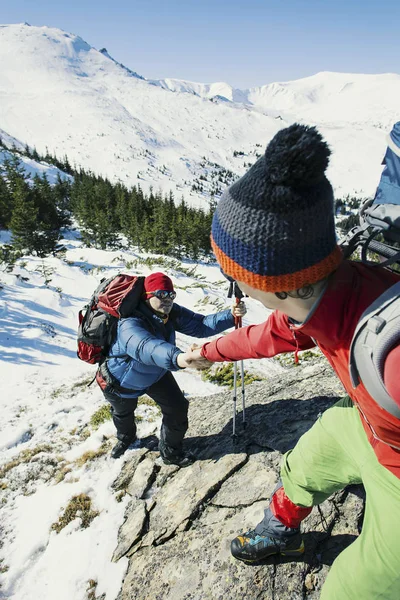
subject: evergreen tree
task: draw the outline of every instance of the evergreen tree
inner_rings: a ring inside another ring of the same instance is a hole
[[[160,197],[162,196],[156,196],[154,204],[153,215],[151,238],[151,246],[154,252],[168,254],[170,250],[171,232],[171,225],[167,202]]]
[[[35,204],[38,209],[38,220],[42,223],[46,224],[50,229],[59,229],[59,222],[53,190],[49,182],[45,173],[40,177],[37,175],[34,176],[32,190]]]
[[[31,153],[31,158],[37,162],[41,162],[39,161],[41,160],[36,148],[37,147],[34,147]]]
[[[68,178],[62,179],[58,172],[56,183],[52,189],[58,220],[58,227],[61,228],[71,226],[71,184]]]
[[[36,234],[34,237],[34,245],[32,249],[35,251],[38,256],[43,257],[47,256],[49,253],[53,253],[57,250],[58,244],[60,237],[60,233],[58,229],[54,229],[49,225],[43,222],[39,222],[36,230]]]
[[[10,223],[10,229],[12,233],[12,242],[15,249],[30,252],[34,252],[37,236],[37,216],[38,210],[35,205],[31,192],[28,185],[23,178],[18,178],[15,183],[15,187],[13,196],[14,202],[13,211]]]
[[[81,172],[72,187],[71,196],[73,210],[76,217],[82,228],[82,240],[88,245],[93,245],[101,248],[112,247],[118,244],[118,234],[120,227],[116,206],[115,198],[112,185],[108,180]]]
[[[120,213],[120,224],[121,231],[127,238],[131,244],[140,248],[142,240],[142,224],[144,211],[142,205],[142,199],[138,193],[137,188],[133,187],[128,193],[124,201],[125,213]]]
[[[4,178],[0,175],[0,229],[7,229],[9,225],[12,213],[13,200],[11,193],[8,188],[7,184]]]
[[[168,224],[168,241],[167,246],[165,250],[166,253],[172,256],[179,258],[179,254],[176,249],[179,244],[179,231],[178,231],[176,215],[177,213],[173,194],[171,191],[169,195],[165,200],[165,217]]]
[[[65,155],[63,161],[62,165],[63,165],[61,170],[70,175],[73,175],[73,170],[69,162],[67,155]]]
[[[8,157],[3,161],[4,175],[7,182],[8,188],[13,196],[17,187],[17,183],[22,179],[24,182],[27,178],[27,176],[20,160],[14,153],[9,159]]]

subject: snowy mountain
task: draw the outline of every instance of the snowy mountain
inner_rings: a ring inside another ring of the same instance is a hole
[[[385,137],[392,124],[399,119],[400,75],[361,75],[322,73],[302,80],[272,84],[247,90],[237,90],[225,83],[201,84],[168,79],[160,81],[148,80],[115,60],[105,49],[96,50],[78,36],[57,29],[19,24],[0,26],[0,89],[2,100],[0,127],[11,136],[43,153],[47,150],[60,156],[68,155],[70,162],[129,185],[139,184],[146,190],[151,186],[166,192],[173,191],[178,199],[183,195],[190,204],[205,205],[213,191],[217,196],[223,187],[245,171],[277,131],[295,121],[317,124],[334,150],[329,174],[338,196],[353,194],[364,196],[373,194],[381,170],[380,163],[386,145]]]
[[[173,92],[186,93],[193,94],[206,99],[218,99],[236,103],[251,104],[245,91],[233,88],[228,84],[224,82],[217,82],[209,84],[198,83],[189,81],[173,79],[154,80],[149,80],[150,83]]]
[[[322,72],[315,75],[295,81],[274,83],[244,90],[235,89],[225,83],[201,84],[192,82],[169,79],[154,82],[166,89],[176,92],[190,93],[210,99],[220,96],[231,102],[239,103],[273,116],[280,116],[287,121],[302,120],[310,123],[330,125],[341,122],[360,126],[364,125],[390,129],[394,118],[399,119],[400,75],[393,73],[373,75]]]
[[[91,47],[79,37],[55,29],[32,27],[25,25],[12,25],[0,27],[0,86],[3,110],[0,126],[9,134],[36,148],[42,155],[47,149],[62,156],[67,154],[71,162],[125,183],[176,191],[178,197],[191,187],[196,176],[214,170],[218,171],[218,165],[236,171],[243,166],[243,160],[233,158],[234,149],[250,151],[260,139],[260,130],[268,140],[282,125],[271,118],[211,103],[201,98],[185,94],[174,94],[137,77],[103,53]]]

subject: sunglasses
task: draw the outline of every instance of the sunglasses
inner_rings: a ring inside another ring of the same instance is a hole
[[[168,298],[172,300],[176,299],[176,292],[174,291],[161,290],[157,290],[152,292],[148,292],[148,296],[150,297],[154,296],[160,300],[164,300]]]

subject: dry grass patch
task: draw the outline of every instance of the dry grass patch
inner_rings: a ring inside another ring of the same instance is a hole
[[[95,600],[95,594],[97,585],[97,581],[92,579],[88,580],[87,595],[88,600]]]
[[[75,463],[79,468],[88,462],[92,461],[105,454],[110,450],[111,443],[108,440],[102,444],[97,450],[91,450],[86,452],[79,457],[75,462]]]
[[[202,377],[203,381],[211,381],[209,382],[222,386],[226,386],[233,390],[234,384],[234,368],[233,363],[228,363],[222,366],[213,367],[202,371]],[[247,385],[254,382],[262,381],[262,378],[245,370],[244,371],[244,384]],[[241,384],[241,371],[240,366],[238,366],[237,373],[237,383],[239,387]]]
[[[64,511],[64,512],[59,518],[58,522],[52,524],[51,529],[56,531],[58,533],[78,516],[81,520],[81,528],[85,528],[89,527],[94,518],[99,515],[99,511],[91,510],[91,498],[85,494],[79,494],[79,495],[72,497]]]
[[[77,389],[84,387],[88,387],[93,381],[93,377],[86,377],[86,378],[82,380],[77,382],[72,385],[72,389]]]
[[[28,449],[24,450],[15,458],[1,467],[0,470],[0,479],[5,477],[8,472],[12,469],[18,466],[23,463],[29,463],[34,456],[42,452],[51,452],[52,450],[51,445],[44,444],[36,447],[32,449]]]
[[[65,388],[56,388],[51,391],[50,396],[52,399],[56,399],[58,397],[63,393],[64,389]]]
[[[122,500],[126,494],[127,493],[125,489],[123,489],[115,495],[115,499],[118,503],[122,501]]]
[[[280,354],[274,357],[274,360],[280,364],[284,367],[296,367],[300,366],[303,362],[309,362],[313,363],[319,359],[323,356],[322,352],[318,349],[299,351],[299,362],[297,363],[294,362],[294,358],[292,353]]]
[[[62,467],[56,474],[54,478],[55,483],[57,484],[63,481],[68,473],[70,473],[72,470],[71,466],[68,464]]]
[[[4,559],[0,559],[0,573],[3,574],[7,572],[9,570],[9,566],[5,564]]]
[[[88,600],[105,600],[106,597],[104,593],[100,596],[97,596],[96,593],[98,583],[96,580],[90,579],[88,582],[88,586],[86,590],[87,595],[86,598]]]
[[[101,424],[111,419],[112,415],[111,414],[111,404],[104,404],[91,416],[90,420],[90,424],[94,430],[97,430]]]
[[[157,403],[151,398],[147,395],[143,395],[138,398],[138,405],[144,405],[152,407],[156,409],[159,414],[161,414],[161,410]]]
[[[86,426],[80,431],[79,436],[79,438],[84,441],[90,437],[91,433],[90,429]]]
[[[96,600],[96,590],[98,582],[96,580],[90,579],[88,582],[88,586],[86,590],[87,592],[87,600]]]

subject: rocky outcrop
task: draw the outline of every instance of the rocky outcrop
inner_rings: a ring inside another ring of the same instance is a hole
[[[237,533],[254,526],[261,518],[270,493],[277,482],[281,457],[313,423],[319,414],[333,404],[345,392],[329,366],[315,364],[310,366],[302,366],[246,388],[246,428],[242,422],[242,412],[238,413],[236,421],[237,441],[232,440],[232,392],[224,392],[215,396],[190,400],[190,427],[187,437],[187,445],[200,459],[186,470],[163,465],[154,449],[142,448],[126,463],[114,485],[115,489],[125,490],[132,496],[113,559],[117,560],[125,555],[129,557],[129,566],[118,600],[286,600],[317,599],[330,566],[338,553],[358,536],[363,514],[363,488],[353,486],[333,496],[313,511],[303,524],[306,553],[301,562],[274,558],[249,567],[230,556],[230,541]]]

